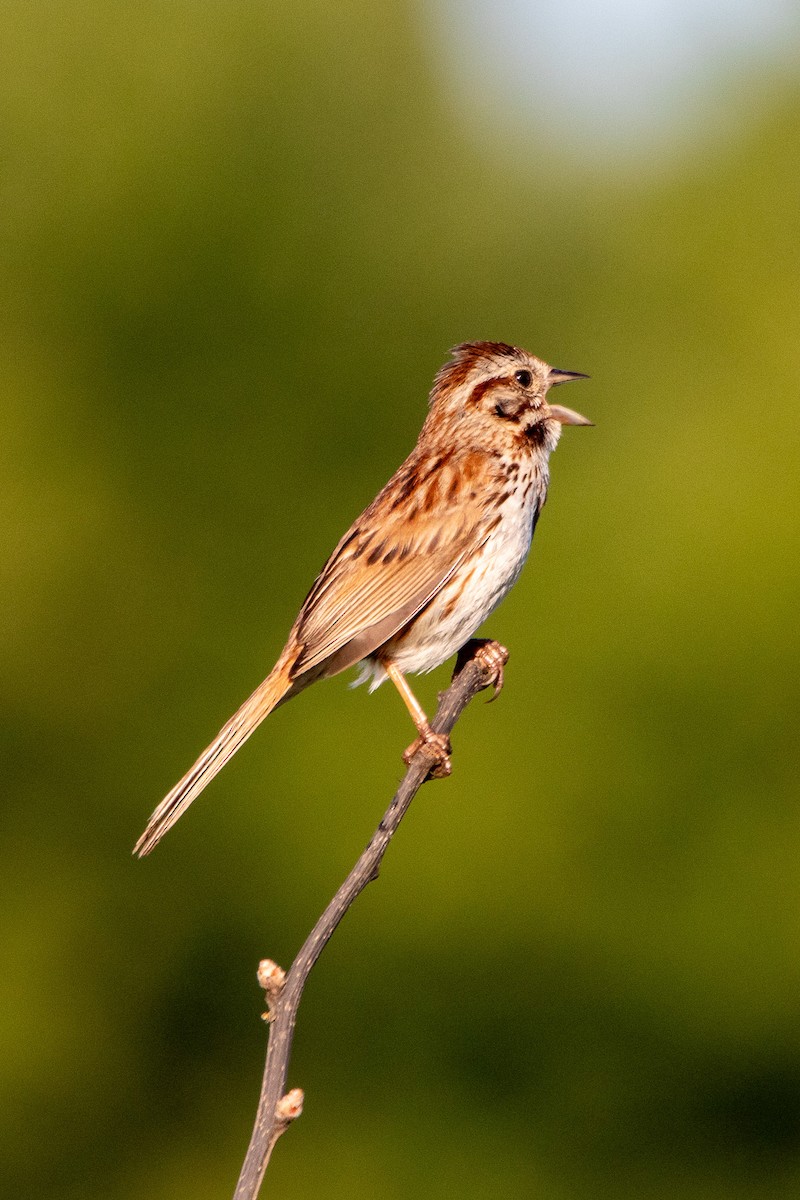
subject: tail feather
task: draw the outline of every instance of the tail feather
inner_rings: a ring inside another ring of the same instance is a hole
[[[286,664],[282,659],[267,678],[229,720],[187,773],[175,786],[153,812],[147,827],[134,848],[134,853],[140,857],[147,855],[258,726],[282,701],[288,699],[294,690]]]

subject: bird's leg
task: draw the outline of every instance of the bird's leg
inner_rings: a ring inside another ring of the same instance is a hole
[[[451,774],[452,766],[450,758],[451,746],[449,737],[445,734],[436,733],[431,727],[427,717],[404,676],[395,663],[385,660],[382,664],[388,676],[394,684],[405,704],[418,731],[419,737],[403,752],[403,761],[409,764],[418,751],[423,748],[428,756],[434,760],[430,773],[430,778],[442,778]]]

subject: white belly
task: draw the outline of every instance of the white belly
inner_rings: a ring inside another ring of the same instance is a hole
[[[392,657],[403,673],[427,672],[439,666],[459,650],[497,606],[517,580],[529,552],[536,518],[544,488],[529,486],[530,476],[523,474],[516,489],[504,502],[501,520],[480,550],[457,570],[452,578],[392,647]],[[359,682],[371,677],[371,691],[387,677],[380,665],[367,659]]]

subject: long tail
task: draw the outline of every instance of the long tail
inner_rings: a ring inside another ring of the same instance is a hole
[[[230,719],[188,772],[175,786],[153,812],[147,827],[134,848],[134,853],[142,858],[150,852],[200,793],[205,788],[269,713],[295,692],[285,655],[281,657],[272,672]]]

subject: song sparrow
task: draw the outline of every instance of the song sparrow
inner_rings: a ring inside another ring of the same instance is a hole
[[[523,566],[548,488],[548,461],[564,424],[589,425],[587,418],[546,398],[552,386],[587,376],[553,368],[522,349],[501,343],[473,342],[457,346],[434,380],[428,415],[413,452],[340,541],[307,596],[274,669],[157,808],[134,851],[146,855],[270,712],[315,681],[361,663],[360,683],[369,679],[371,691],[390,677],[408,708],[420,736],[404,754],[407,761],[423,742],[438,762],[439,774],[449,773],[449,741],[434,732],[405,678],[407,672],[428,672],[457,652],[512,587]]]

